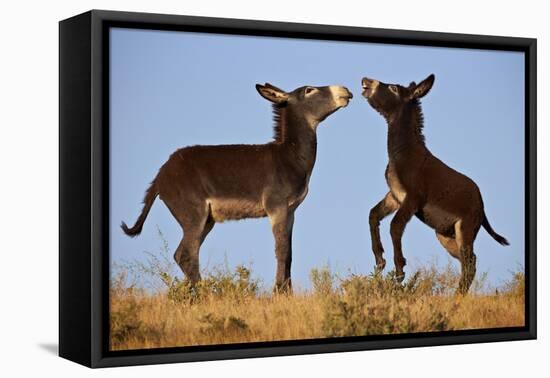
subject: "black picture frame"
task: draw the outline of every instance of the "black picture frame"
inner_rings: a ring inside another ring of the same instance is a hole
[[[536,137],[536,39],[396,30],[214,18],[93,10],[62,21],[59,25],[59,154],[60,184],[59,266],[59,356],[90,367],[101,367],[319,353],[533,339],[537,336],[536,297]],[[525,231],[525,259],[526,281],[525,314],[526,323],[524,327],[427,333],[307,340],[118,351],[108,351],[108,286],[109,264],[108,222],[109,198],[108,182],[109,162],[109,68],[109,28],[116,26],[145,29],[173,30],[242,35],[264,36],[411,45],[518,51],[525,53]]]

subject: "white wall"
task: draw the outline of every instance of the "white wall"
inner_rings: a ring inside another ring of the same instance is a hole
[[[383,376],[463,377],[467,375],[504,377],[541,376],[541,372],[548,372],[549,329],[543,318],[548,316],[548,300],[543,300],[542,294],[548,292],[548,241],[539,237],[539,341],[381,351],[155,366],[91,371],[54,356],[57,335],[58,129],[57,107],[58,21],[92,8],[285,21],[436,31],[533,37],[539,38],[538,52],[539,80],[538,102],[539,146],[547,146],[550,141],[545,125],[548,114],[544,108],[548,93],[548,54],[550,33],[543,1],[406,1],[334,1],[323,3],[319,1],[275,0],[269,2],[237,0],[165,1],[124,1],[4,1],[1,6],[0,61],[0,201],[0,271],[0,374],[7,377],[40,374],[67,376],[157,376],[216,377],[296,376],[302,372],[312,377]],[[550,209],[542,194],[550,190],[546,166],[550,152],[539,149],[539,214]],[[539,216],[539,235],[549,228],[548,217]]]

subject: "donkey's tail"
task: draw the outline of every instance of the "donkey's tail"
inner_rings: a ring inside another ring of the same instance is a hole
[[[486,215],[484,214],[482,225],[484,228],[499,244],[507,246],[509,243],[506,238],[505,238],[494,231],[489,223],[489,222]]]
[[[121,223],[121,227],[125,234],[131,237],[135,237],[141,233],[143,225],[148,214],[152,206],[154,201],[158,195],[158,191],[155,178],[147,190],[143,202],[144,206],[136,222],[133,227],[129,228],[124,221]]]

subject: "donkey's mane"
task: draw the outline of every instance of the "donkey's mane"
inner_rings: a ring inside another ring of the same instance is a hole
[[[424,119],[419,99],[413,99],[406,105],[397,116],[392,119],[388,119],[388,151],[391,156],[399,153],[404,149],[412,145],[417,145],[419,144],[425,146],[425,139],[423,132]]]
[[[416,135],[421,142],[425,142],[425,138],[423,133],[424,121],[424,116],[422,110],[420,101],[417,98],[411,101],[412,110],[411,113],[411,122],[413,123],[413,127]]]
[[[286,112],[286,105],[282,104],[273,104],[273,118],[274,122],[273,131],[273,138],[275,143],[282,143],[285,141],[287,124],[284,115],[285,110]]]

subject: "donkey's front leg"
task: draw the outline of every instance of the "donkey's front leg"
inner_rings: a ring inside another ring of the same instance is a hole
[[[294,212],[286,208],[282,209],[279,209],[268,216],[272,225],[272,229],[275,240],[275,251],[277,262],[275,292],[292,292],[291,273],[292,251],[292,231],[294,220]]]
[[[403,268],[406,264],[406,260],[403,255],[402,250],[402,245],[401,241],[406,225],[416,212],[418,207],[416,202],[407,195],[392,220],[390,226],[390,230],[394,251],[394,260],[396,272],[396,281],[401,282],[405,279],[405,274]]]
[[[375,269],[379,271],[383,270],[386,264],[383,254],[384,250],[381,242],[379,229],[380,221],[395,211],[400,207],[398,203],[389,191],[380,202],[370,210],[369,217],[369,221],[372,245],[372,249],[375,257],[376,263]]]

